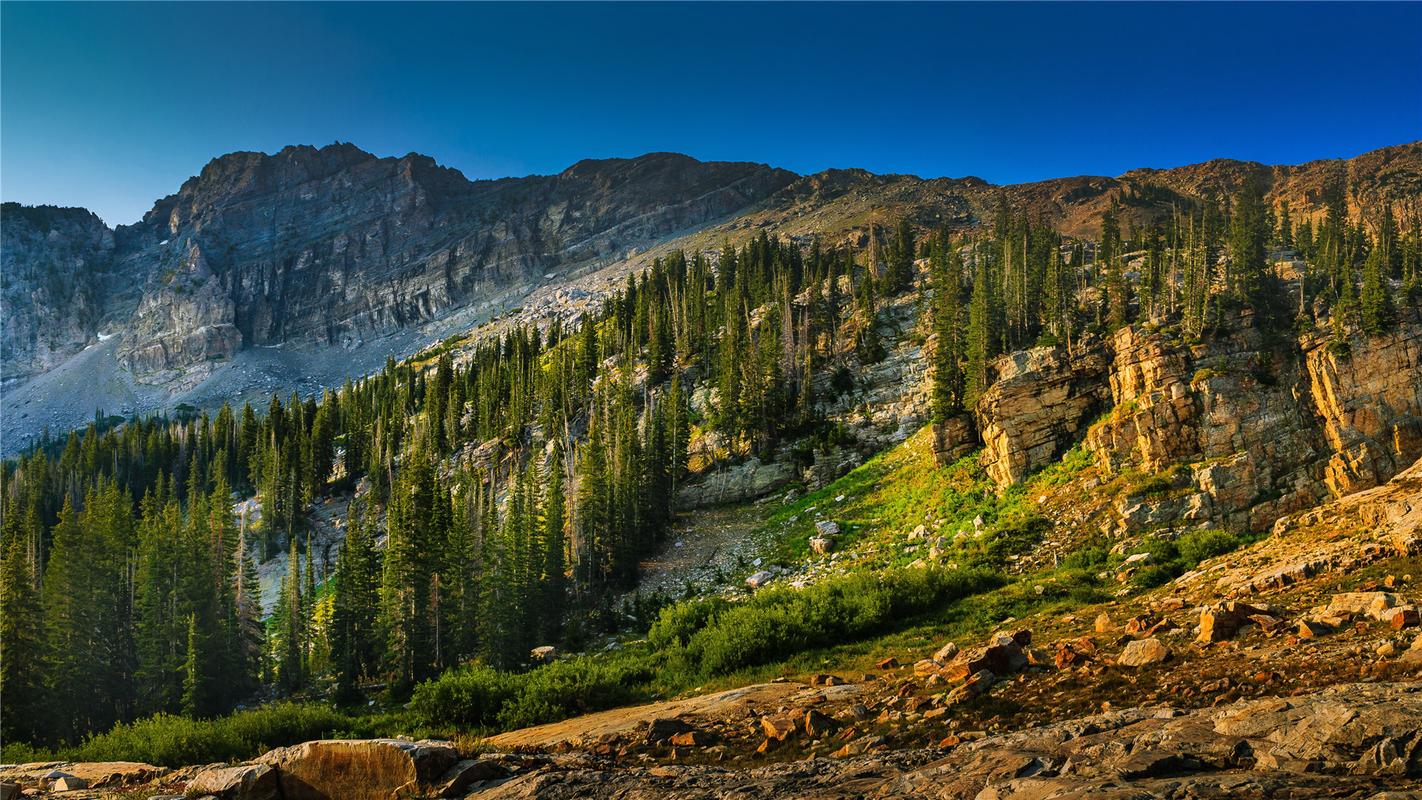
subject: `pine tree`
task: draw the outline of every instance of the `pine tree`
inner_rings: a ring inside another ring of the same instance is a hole
[[[27,549],[27,538],[21,524],[24,514],[13,500],[5,503],[4,518],[0,522],[0,660],[0,697],[4,704],[0,714],[0,738],[9,741],[37,741],[43,734],[42,724],[46,714],[43,691],[47,671],[44,650],[45,630],[43,612]]]
[[[969,323],[966,342],[967,368],[965,372],[966,402],[971,404],[987,389],[989,381],[989,362],[996,354],[996,323],[989,268],[987,261],[981,253],[975,253],[975,271],[969,309]]]
[[[936,339],[933,361],[932,414],[934,421],[940,423],[962,411],[964,403],[964,378],[961,365],[963,346],[961,338],[962,325],[961,302],[961,261],[956,250],[941,239],[933,244],[930,267],[932,283],[931,327]]]
[[[1393,306],[1386,276],[1386,256],[1382,249],[1375,247],[1364,262],[1362,287],[1359,297],[1359,309],[1364,330],[1371,335],[1376,336],[1388,332],[1392,326],[1394,315]]]

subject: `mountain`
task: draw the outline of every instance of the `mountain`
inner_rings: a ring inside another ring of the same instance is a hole
[[[1138,169],[1117,177],[1077,177],[1001,187],[973,177],[947,180],[833,169],[805,177],[759,164],[706,162],[671,153],[579,162],[557,175],[473,181],[421,154],[385,159],[340,142],[325,147],[291,146],[273,155],[241,151],[216,158],[133,225],[109,230],[87,210],[5,205],[2,216],[4,332],[0,339],[0,372],[7,388],[6,447],[25,442],[47,425],[59,430],[79,424],[98,408],[125,414],[260,395],[278,386],[315,391],[413,352],[430,341],[524,304],[541,287],[566,286],[580,275],[601,274],[607,286],[641,264],[648,249],[714,249],[760,230],[784,236],[832,235],[863,241],[868,228],[904,216],[925,227],[972,226],[991,219],[1003,200],[1075,237],[1095,234],[1103,210],[1119,202],[1128,221],[1143,223],[1254,182],[1273,200],[1289,200],[1297,217],[1319,214],[1328,184],[1346,179],[1352,207],[1422,193],[1422,142],[1390,147],[1352,158],[1283,167],[1224,160],[1165,170]]]

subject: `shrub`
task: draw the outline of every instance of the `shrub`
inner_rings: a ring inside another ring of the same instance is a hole
[[[1237,536],[1225,531],[1211,529],[1187,533],[1179,538],[1175,544],[1187,568],[1192,568],[1207,559],[1230,552],[1240,546],[1241,542]]]
[[[418,718],[428,723],[445,722],[472,727],[489,728],[494,725],[503,706],[515,694],[514,675],[482,664],[478,664],[447,672],[416,687],[409,706]]]
[[[4,753],[5,760],[47,760],[50,756],[75,761],[138,761],[169,767],[249,758],[271,749],[325,736],[349,724],[349,719],[335,710],[314,704],[280,703],[212,719],[196,720],[187,717],[162,713],[130,723],[117,725],[106,732],[92,736],[78,746],[44,754],[39,750],[7,744]]]
[[[522,673],[503,672],[484,665],[473,665],[449,672],[416,687],[410,707],[420,722],[432,725],[455,725],[487,729],[510,729],[545,723],[642,699],[640,688],[650,680],[653,671],[644,657],[624,656],[619,658],[583,658],[557,662]]]
[[[708,599],[691,601],[669,605],[661,609],[659,617],[648,632],[648,641],[655,649],[664,650],[676,647],[684,647],[694,633],[704,627],[713,618],[722,613],[729,604],[723,598],[713,597]]]
[[[809,649],[850,641],[883,630],[907,617],[953,600],[1003,585],[1002,578],[994,573],[976,570],[947,572],[935,569],[899,569],[880,574],[852,574],[803,589],[768,589],[739,604],[728,605],[705,616],[703,626],[685,639],[686,644],[664,653],[674,666],[706,676],[721,675],[783,659]],[[673,638],[669,625],[658,635],[662,642],[682,641],[683,629]]]

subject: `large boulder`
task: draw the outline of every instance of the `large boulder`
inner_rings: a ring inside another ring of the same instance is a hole
[[[458,760],[454,747],[445,742],[375,739],[371,740],[319,740],[270,751],[256,761],[277,770],[282,800],[386,800],[429,793],[429,789]]]
[[[281,800],[278,783],[278,773],[268,764],[245,764],[244,765],[211,767],[198,772],[187,785],[187,792],[192,795],[217,797],[221,800]]]

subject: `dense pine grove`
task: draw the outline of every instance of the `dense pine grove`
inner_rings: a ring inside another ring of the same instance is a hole
[[[921,293],[922,332],[931,338],[933,417],[943,419],[966,410],[992,380],[990,364],[997,354],[1040,344],[1061,344],[1137,322],[1177,324],[1184,337],[1205,337],[1244,307],[1269,328],[1330,326],[1341,349],[1351,331],[1385,334],[1403,307],[1422,303],[1422,217],[1414,207],[1349,218],[1339,189],[1320,216],[1303,218],[1250,192],[1178,209],[1160,225],[1122,230],[1123,209],[1112,208],[1094,241],[1072,241],[1004,204],[985,230],[925,231],[904,219],[887,230],[871,225],[866,248],[756,237],[712,254],[672,254],[573,323],[514,327],[455,356],[442,347],[318,397],[272,398],[266,407],[123,421],[105,419],[4,464],[0,477],[0,622],[5,738],[57,745],[157,711],[205,717],[273,697],[325,695],[352,702],[378,689],[398,698],[445,669],[475,660],[503,669],[522,669],[537,645],[579,643],[612,623],[612,599],[635,584],[638,561],[665,538],[695,437],[714,432],[720,457],[772,453],[786,442],[824,447],[837,433],[821,412],[824,396],[852,387],[855,363],[884,357],[880,306],[915,287],[924,258],[929,292]],[[305,514],[316,501],[356,490],[342,545],[328,564],[313,544]],[[284,552],[289,566],[274,605],[261,607],[256,564]],[[1272,250],[1295,250],[1307,266],[1287,290],[1267,255]],[[259,497],[261,519],[234,514],[234,499]]]

